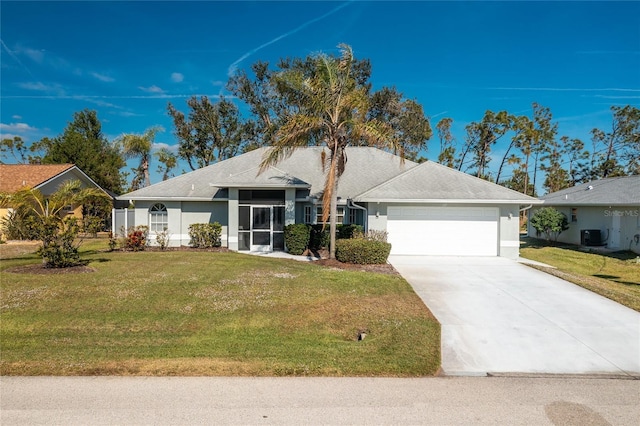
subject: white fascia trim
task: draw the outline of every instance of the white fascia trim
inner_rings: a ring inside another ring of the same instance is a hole
[[[633,207],[640,206],[640,203],[636,204],[627,202],[621,203],[612,203],[600,202],[596,203],[582,202],[567,202],[565,199],[560,202],[556,201],[542,200],[544,205],[553,206],[560,206],[583,207],[629,207]]]
[[[393,204],[406,203],[443,204],[511,204],[515,205],[534,204],[539,205],[544,203],[540,200],[490,200],[460,199],[377,199],[363,198],[361,199],[357,198],[352,200],[355,202],[364,202],[387,203]]]
[[[212,201],[216,202],[219,201],[224,202],[228,201],[228,198],[222,198],[200,197],[174,197],[161,196],[157,197],[142,197],[122,198],[118,197],[117,200],[122,201],[164,201],[162,200],[171,201]]]

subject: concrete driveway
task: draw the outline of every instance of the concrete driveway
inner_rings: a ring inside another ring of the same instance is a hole
[[[494,373],[602,374],[640,377],[640,313],[565,281],[511,260],[495,257],[390,256],[389,261],[412,286],[442,325],[442,366],[445,373],[452,375],[480,375]]]

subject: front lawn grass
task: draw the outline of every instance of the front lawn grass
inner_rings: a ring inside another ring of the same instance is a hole
[[[440,326],[405,280],[398,276],[329,269],[307,263],[239,254],[182,251],[125,253],[101,251],[101,243],[91,242],[83,246],[83,257],[96,272],[42,275],[7,272],[11,268],[41,261],[35,254],[0,260],[1,285],[0,312],[1,375],[117,375],[334,376],[424,376],[436,374],[440,364]],[[366,330],[367,338],[358,342],[357,334]]]
[[[520,251],[521,257],[541,262],[553,266],[558,269],[535,267],[574,283],[626,306],[640,312],[640,263],[637,255],[629,251],[608,253],[599,253],[595,251],[574,246],[549,243],[542,240],[530,238],[523,238],[524,243]]]

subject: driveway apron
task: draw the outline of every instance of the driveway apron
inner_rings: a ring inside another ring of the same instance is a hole
[[[442,329],[442,369],[448,375],[476,375],[510,373],[574,374],[601,374],[640,377],[640,313],[568,282],[509,259],[492,257],[390,256],[389,261],[410,284],[441,323]]]

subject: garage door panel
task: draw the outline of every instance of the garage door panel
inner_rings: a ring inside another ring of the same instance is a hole
[[[436,207],[412,207],[390,206],[388,210],[387,228],[389,241],[392,245],[392,254],[451,255],[462,255],[493,256],[497,255],[498,237],[498,209],[483,207],[476,208]]]

